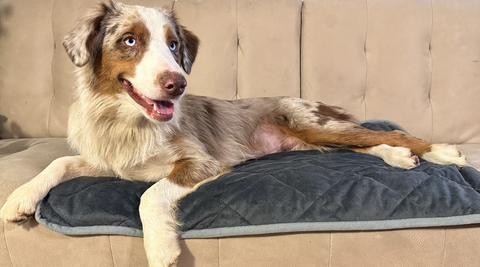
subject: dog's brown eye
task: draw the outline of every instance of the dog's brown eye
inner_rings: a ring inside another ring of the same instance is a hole
[[[136,46],[137,42],[136,44],[136,39],[134,37],[128,36],[130,37],[127,37],[123,40],[124,44],[131,47]]]

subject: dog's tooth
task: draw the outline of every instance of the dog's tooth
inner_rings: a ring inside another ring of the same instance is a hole
[[[153,105],[153,109],[156,113],[160,114],[160,112],[158,108],[158,105],[156,104]]]

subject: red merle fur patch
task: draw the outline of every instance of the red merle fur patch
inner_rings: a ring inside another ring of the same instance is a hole
[[[135,68],[142,59],[148,47],[150,39],[150,33],[146,26],[141,22],[132,22],[132,26],[126,29],[123,33],[116,36],[107,36],[104,38],[114,38],[114,41],[111,46],[104,47],[101,53],[97,55],[94,66],[95,84],[95,88],[100,92],[108,94],[116,94],[124,90],[119,80],[125,76],[135,76]],[[125,40],[130,37],[134,38],[136,42],[135,46],[131,47],[125,44]],[[115,27],[116,25],[110,26]]]

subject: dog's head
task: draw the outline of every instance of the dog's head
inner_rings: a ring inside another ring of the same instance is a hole
[[[187,85],[182,69],[189,74],[197,53],[199,40],[196,36],[179,24],[173,12],[169,10],[126,5],[111,1],[98,7],[79,20],[73,30],[68,33],[64,40],[63,45],[74,64],[78,67],[90,67],[93,71],[94,89],[100,93],[115,94],[128,94],[130,102],[138,107],[147,118],[156,121],[168,121],[173,117],[174,104],[183,94]]]

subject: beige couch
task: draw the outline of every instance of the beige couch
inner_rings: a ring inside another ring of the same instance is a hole
[[[199,36],[202,42],[192,74],[188,78],[190,93],[228,99],[278,95],[290,95],[342,106],[348,109],[360,119],[387,119],[397,122],[413,134],[427,141],[454,143],[468,156],[471,165],[480,168],[480,1],[434,0],[348,0],[200,0],[129,0],[124,2],[152,6],[173,6],[182,22]],[[0,204],[17,187],[33,177],[55,158],[71,154],[65,142],[68,108],[72,101],[73,67],[61,44],[63,37],[79,16],[98,0],[71,1],[57,0],[2,0],[0,5]],[[178,266],[423,266],[480,266],[480,226],[472,226],[361,232],[320,232],[186,240],[181,241],[183,249]],[[0,266],[147,266],[141,238],[108,235],[76,237],[54,233],[31,220],[20,225],[0,224]]]

